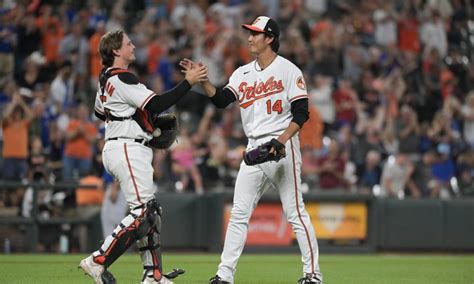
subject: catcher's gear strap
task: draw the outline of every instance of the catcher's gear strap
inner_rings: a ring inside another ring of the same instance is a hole
[[[132,73],[125,69],[115,68],[106,69],[104,68],[101,73],[99,77],[99,85],[101,93],[101,96],[104,96],[105,88],[108,80],[113,76],[118,75],[118,77],[123,83],[131,85],[135,85],[139,83],[138,78]],[[137,109],[134,115],[130,117],[119,117],[113,116],[107,108],[104,108],[104,114],[96,113],[97,117],[105,121],[122,121],[130,119],[134,119],[140,126],[145,132],[152,133],[154,130],[152,126],[149,118],[149,114],[145,111]]]
[[[155,96],[151,98],[144,108],[149,112],[158,114],[163,112],[176,103],[191,89],[191,84],[186,80],[184,80],[179,83],[173,88],[165,92],[160,95]]]
[[[221,108],[225,108],[230,104],[236,101],[236,98],[234,94],[230,89],[226,88],[222,89],[223,88],[216,88],[216,92],[215,95],[210,98],[211,101],[216,107]]]
[[[156,208],[160,206],[155,206],[156,201],[153,200],[148,202],[145,208],[136,208],[131,211],[114,230],[112,234],[106,238],[98,254],[94,253],[94,261],[105,266],[107,268],[121,255],[131,246],[133,242],[138,240],[148,235],[152,229],[154,229],[157,223],[157,216],[161,216],[161,208],[158,212]]]
[[[300,127],[301,128],[305,122],[309,119],[308,102],[308,98],[302,98],[304,99],[299,99],[292,102],[291,103],[291,112],[293,117],[292,121],[299,125]]]

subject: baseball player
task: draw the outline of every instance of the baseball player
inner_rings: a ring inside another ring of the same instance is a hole
[[[248,40],[250,52],[256,55],[256,60],[235,70],[224,89],[217,89],[209,81],[203,82],[203,87],[213,103],[220,108],[224,108],[231,103],[236,102],[240,105],[242,124],[248,140],[247,150],[236,180],[233,206],[218,270],[216,275],[210,279],[210,284],[233,283],[237,263],[246,241],[249,219],[261,196],[267,188],[274,188],[279,192],[284,212],[295,233],[302,254],[303,266],[303,277],[297,283],[323,283],[318,262],[318,245],[312,224],[302,199],[300,174],[302,161],[298,136],[295,135],[309,117],[308,110],[308,97],[302,73],[294,64],[277,54],[279,47],[279,26],[273,19],[261,15],[250,25],[243,25],[250,33]],[[195,65],[190,59],[179,62],[185,71]]]
[[[161,228],[161,208],[154,196],[153,184],[152,149],[148,147],[148,142],[153,139],[150,117],[167,109],[174,104],[189,91],[192,85],[207,77],[207,68],[203,66],[190,69],[183,80],[172,89],[160,95],[156,94],[138,81],[137,77],[127,71],[128,65],[135,60],[134,45],[123,31],[114,31],[106,34],[100,39],[99,50],[104,68],[100,75],[95,105],[95,115],[106,122],[105,138],[106,142],[102,154],[105,169],[118,181],[130,208],[130,212],[107,238],[99,249],[80,262],[80,268],[94,279],[95,283],[115,283],[114,276],[106,269],[130,247],[133,242],[137,242],[144,268],[142,283],[172,283],[169,279],[184,271],[175,271],[170,274],[163,274],[162,270],[161,255],[159,236]]]

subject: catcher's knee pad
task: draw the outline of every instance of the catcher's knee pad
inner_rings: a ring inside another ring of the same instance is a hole
[[[160,216],[161,214],[160,208],[156,201],[152,200],[145,205],[134,209],[129,213],[115,229],[111,235],[107,237],[102,246],[99,250],[97,255],[94,256],[94,261],[107,267],[108,267],[121,255],[136,241],[141,239],[146,236],[152,231],[156,230],[156,224],[161,222]]]

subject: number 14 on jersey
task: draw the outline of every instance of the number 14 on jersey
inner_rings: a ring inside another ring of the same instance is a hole
[[[272,101],[270,99],[266,101],[267,110],[267,114],[271,114],[272,112],[276,112],[279,114],[281,114],[283,110],[282,107],[282,100],[280,99],[276,100],[272,105]]]

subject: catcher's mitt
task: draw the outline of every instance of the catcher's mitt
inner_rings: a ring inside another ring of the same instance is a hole
[[[244,153],[243,157],[244,161],[247,165],[255,165],[267,162],[268,161],[278,161],[286,156],[285,145],[278,141],[277,139],[273,138],[273,139],[261,145],[256,148]],[[270,153],[270,151],[273,147],[274,152]]]
[[[166,149],[170,147],[177,139],[179,125],[178,127],[178,120],[174,114],[164,114],[162,115],[157,115],[152,118],[152,123],[154,131],[152,132],[153,138],[149,141],[149,145],[155,148],[160,149]]]

